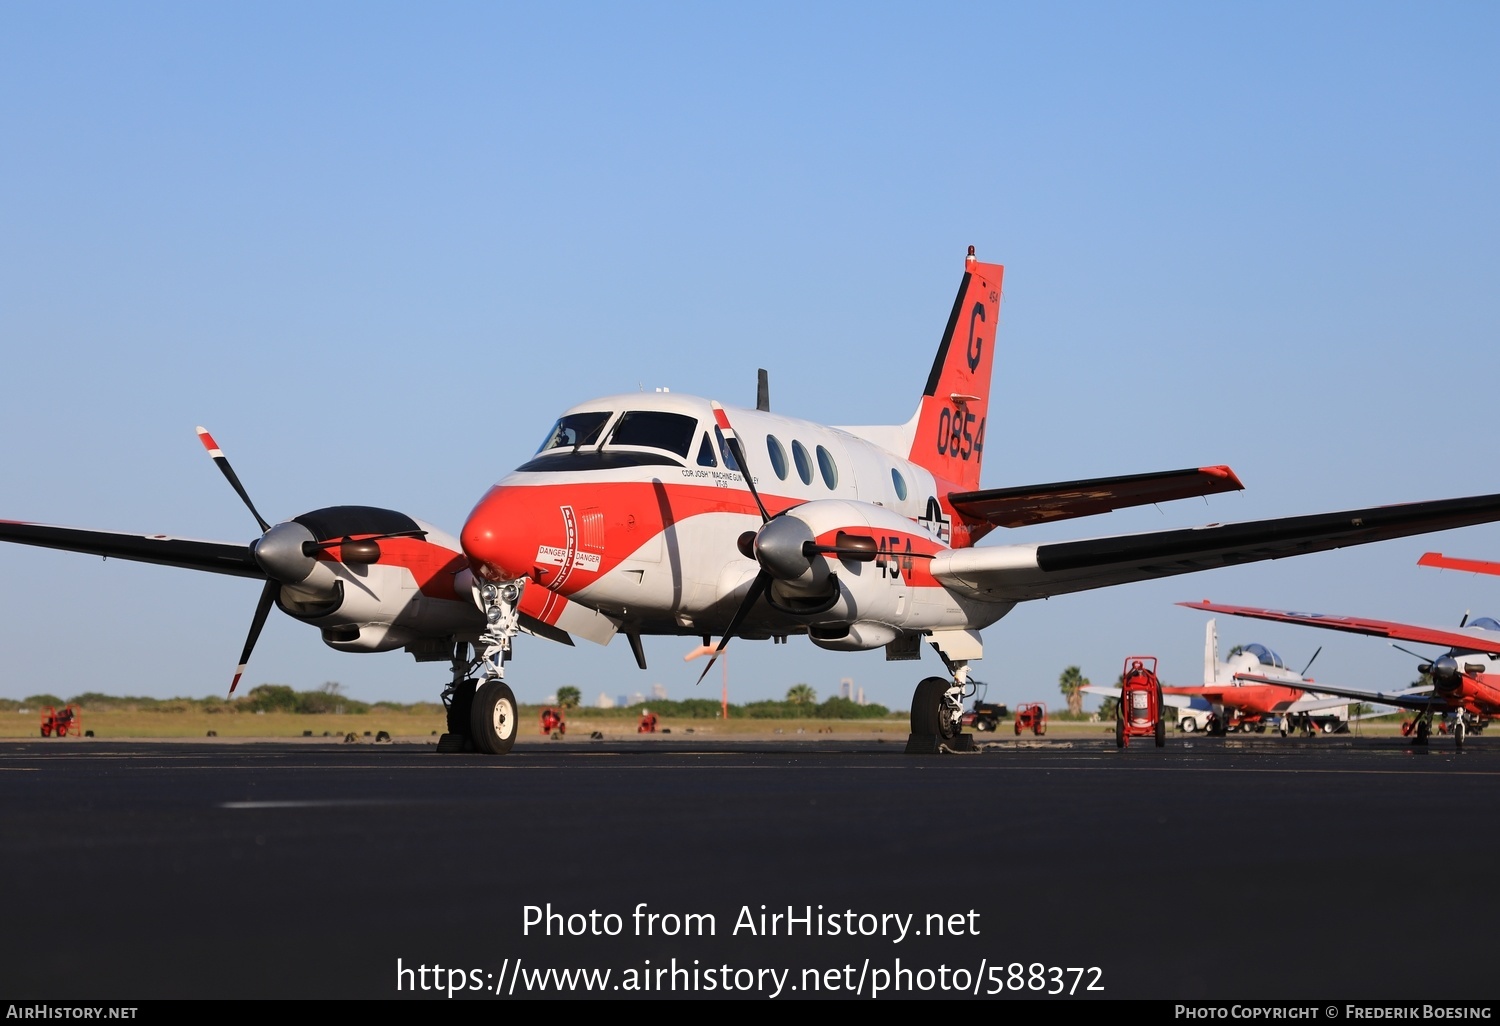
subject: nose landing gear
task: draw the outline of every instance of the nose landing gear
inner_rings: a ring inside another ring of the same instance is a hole
[[[968,690],[968,676],[966,663],[954,661],[953,666],[953,680],[932,676],[921,681],[914,691],[910,716],[911,730],[905,750],[905,754],[937,754],[945,751],[975,751],[973,736],[962,732],[962,701]]]

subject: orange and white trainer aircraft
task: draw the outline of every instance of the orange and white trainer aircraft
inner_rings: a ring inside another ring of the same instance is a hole
[[[1350,699],[1410,709],[1419,714],[1411,725],[1414,744],[1427,744],[1434,715],[1444,715],[1457,745],[1461,747],[1467,733],[1481,731],[1490,719],[1500,715],[1500,621],[1489,617],[1465,618],[1458,627],[1432,627],[1356,617],[1216,604],[1207,601],[1179,604],[1193,608],[1271,621],[1301,624],[1319,628],[1447,647],[1449,651],[1423,663],[1418,671],[1431,678],[1431,686],[1388,692],[1371,692],[1319,684],[1318,690]],[[1420,561],[1425,565],[1475,570],[1477,561],[1463,560],[1436,562],[1430,552]],[[1476,571],[1500,573],[1500,566],[1488,564],[1496,569]]]
[[[403,513],[361,506],[327,507],[269,526],[206,431],[199,436],[260,525],[262,534],[247,545],[0,521],[1,540],[256,578],[265,582],[234,680],[238,683],[271,605],[319,629],[326,644],[346,652],[405,650],[420,660],[448,660],[452,675],[443,692],[450,732],[438,749],[507,753],[518,735],[517,702],[504,677],[515,639],[523,633],[571,644],[575,636],[603,644],[623,633],[643,668],[645,634],[721,640],[806,638],[822,648],[841,651],[884,649],[888,659],[919,659],[923,641],[935,649],[947,673],[919,681],[912,699],[910,753],[958,747],[970,664],[984,654],[980,632],[1021,602],[1106,586],[1497,521],[1500,495],[1476,496],[1261,521],[1051,543],[976,545],[988,532],[1242,488],[1227,466],[994,489],[978,487],[986,441],[992,441],[991,378],[1004,268],[977,261],[971,247],[954,304],[914,415],[902,424],[840,428],[772,413],[763,393],[754,410],[668,392],[623,394],[582,403],[563,412],[535,455],[483,495],[456,539]]]

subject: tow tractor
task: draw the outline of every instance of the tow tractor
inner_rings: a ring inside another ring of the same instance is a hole
[[[81,721],[77,707],[70,704],[59,709],[49,706],[41,716],[40,731],[42,737],[64,737],[71,733],[75,736],[82,736]]]
[[[1156,747],[1165,747],[1165,723],[1162,713],[1163,705],[1161,685],[1157,676],[1157,658],[1153,656],[1131,656],[1126,659],[1121,679],[1121,696],[1117,705],[1115,731],[1117,747],[1126,748],[1131,737],[1154,737]]]
[[[1017,736],[1021,735],[1024,731],[1029,730],[1038,737],[1046,733],[1047,713],[1045,703],[1024,703],[1017,707],[1014,720],[1014,732]]]
[[[969,711],[963,714],[961,722],[965,726],[970,726],[979,732],[995,732],[998,728],[999,723],[1009,718],[1010,714],[1006,704],[990,703],[980,698],[976,698]],[[981,684],[987,690],[988,686]]]
[[[566,723],[561,710],[548,706],[541,711],[541,733],[555,740],[560,739],[566,732]]]

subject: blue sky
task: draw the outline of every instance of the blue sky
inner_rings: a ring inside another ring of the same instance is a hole
[[[208,425],[270,520],[341,502],[390,506],[456,531],[487,486],[526,458],[559,410],[587,397],[661,386],[748,406],[765,366],[776,410],[835,423],[903,422],[913,411],[970,245],[1007,269],[984,486],[1001,486],[1227,462],[1247,491],[1001,535],[992,542],[1085,537],[1492,492],[1489,408],[1499,368],[1498,10],[1482,4],[465,4],[11,3],[0,8],[0,334],[4,350],[0,517],[248,542],[256,525],[198,446],[193,426]],[[1500,610],[1500,580],[1416,567],[1424,550],[1500,560],[1498,525],[1033,602],[985,631],[987,657],[973,668],[1001,701],[1057,700],[1056,676],[1071,663],[1096,682],[1112,681],[1127,654],[1158,654],[1167,681],[1197,681],[1204,615],[1172,605],[1196,598],[1438,623]],[[253,581],[0,545],[0,696],[91,691],[166,696],[224,693],[259,591]],[[365,700],[435,699],[445,673],[399,653],[356,657],[326,650],[312,629],[273,613],[246,679],[311,688],[334,679]],[[524,638],[508,674],[523,702],[575,684],[588,699],[665,685],[673,698],[696,693],[681,639],[652,638],[643,674],[624,644],[568,649]],[[742,642],[731,647],[730,698],[778,697],[798,681],[831,695],[844,676],[896,708],[937,664]],[[1261,640],[1298,665],[1323,645],[1314,676],[1362,688],[1408,681],[1415,662],[1376,640],[1223,618],[1223,645]]]

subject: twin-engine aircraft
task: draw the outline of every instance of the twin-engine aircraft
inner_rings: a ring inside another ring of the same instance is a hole
[[[623,394],[583,403],[564,411],[535,455],[483,495],[456,539],[403,513],[361,506],[330,506],[269,526],[209,435],[199,435],[262,528],[258,539],[238,544],[0,522],[0,539],[260,579],[264,585],[234,679],[237,684],[271,606],[318,628],[331,648],[364,652],[404,649],[420,660],[448,660],[452,676],[443,692],[450,729],[438,749],[509,752],[517,737],[517,702],[504,676],[516,636],[528,634],[570,644],[576,636],[602,644],[623,633],[642,668],[644,635],[695,636],[721,652],[732,637],[782,642],[794,635],[835,651],[884,649],[888,659],[919,659],[925,641],[947,671],[915,685],[908,752],[932,752],[973,743],[960,729],[971,664],[984,654],[980,632],[1024,601],[1264,559],[1272,559],[1500,520],[1500,494],[1066,542],[975,545],[990,532],[1242,488],[1230,468],[1219,466],[999,489],[979,488],[985,445],[1007,434],[1003,409],[991,410],[990,393],[1004,267],[977,261],[971,246],[957,295],[916,411],[904,424],[839,428],[773,413],[763,387],[755,410],[669,392]]]
[[[1419,714],[1411,725],[1414,744],[1427,745],[1434,716],[1445,715],[1457,746],[1462,747],[1466,734],[1479,731],[1500,712],[1500,621],[1489,617],[1462,620],[1458,627],[1430,627],[1357,617],[1214,604],[1207,601],[1180,604],[1193,608],[1279,622],[1297,623],[1326,629],[1447,647],[1448,652],[1424,662],[1418,671],[1430,678],[1432,687],[1391,692],[1369,692],[1318,684],[1319,690],[1347,698],[1413,710]],[[1500,575],[1500,564],[1448,558],[1436,553],[1425,553],[1420,564]]]
[[[1347,719],[1348,699],[1332,698],[1313,689],[1314,681],[1305,675],[1318,653],[1314,653],[1300,673],[1288,667],[1279,654],[1258,642],[1238,648],[1219,660],[1216,622],[1212,619],[1206,624],[1203,678],[1202,685],[1162,685],[1164,703],[1178,709],[1178,726],[1186,733],[1202,731],[1214,736],[1223,736],[1231,730],[1262,733],[1274,722],[1283,738],[1299,726],[1308,734],[1312,728],[1311,713],[1320,712],[1331,714],[1324,721],[1330,729],[1337,729],[1334,721]],[[1122,690],[1118,687],[1089,685],[1082,689],[1090,693],[1119,698]]]

